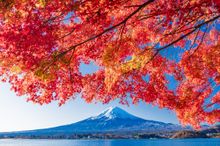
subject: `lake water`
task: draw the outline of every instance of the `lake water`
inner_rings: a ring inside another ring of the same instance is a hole
[[[16,140],[8,139],[3,139],[1,140],[0,141],[0,146],[220,146],[220,139],[188,139],[170,140],[24,140],[20,139]]]

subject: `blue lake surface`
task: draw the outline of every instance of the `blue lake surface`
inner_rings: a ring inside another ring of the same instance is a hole
[[[0,140],[0,146],[220,146],[220,139],[187,139],[169,140],[121,140],[29,140],[19,139],[15,140],[11,139],[4,139]]]

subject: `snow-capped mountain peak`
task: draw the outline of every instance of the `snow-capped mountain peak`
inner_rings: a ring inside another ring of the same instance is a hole
[[[118,107],[110,107],[102,112],[96,116],[88,118],[84,120],[74,123],[66,125],[50,128],[37,130],[27,131],[26,132],[27,135],[31,135],[38,134],[36,135],[48,133],[49,135],[54,134],[58,134],[58,133],[62,134],[67,133],[67,134],[80,133],[84,132],[82,133],[107,132],[128,132],[141,131],[148,132],[175,131],[180,130],[183,128],[181,126],[157,121],[147,120],[140,118],[130,114],[122,109]],[[24,134],[24,132],[21,133]]]
[[[94,119],[98,119],[102,118],[113,119],[117,118],[126,119],[134,119],[138,118],[130,114],[118,107],[109,107],[109,108],[105,110],[98,115],[94,117],[91,118]]]

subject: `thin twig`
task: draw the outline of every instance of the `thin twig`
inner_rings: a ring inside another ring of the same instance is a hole
[[[166,45],[165,46],[158,49],[156,51],[154,54],[149,60],[146,64],[147,64],[151,61],[158,55],[160,51],[165,49],[173,45],[181,40],[195,32],[197,29],[201,29],[199,28],[204,25],[214,21],[220,17],[220,15],[219,15],[215,17],[196,26],[195,25],[194,29],[187,33],[181,36],[177,39],[170,43]],[[147,50],[145,50],[140,53],[143,53]]]

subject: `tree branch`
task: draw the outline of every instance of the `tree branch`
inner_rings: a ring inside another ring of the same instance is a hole
[[[146,64],[147,64],[151,61],[158,55],[160,51],[165,49],[173,45],[181,40],[195,32],[195,31],[204,25],[214,21],[218,19],[219,17],[220,19],[220,15],[219,15],[215,17],[196,26],[192,28],[194,28],[194,29],[185,34],[181,36],[180,37],[169,44],[165,45],[165,46],[158,49],[156,51],[154,54],[149,60]],[[147,50],[145,50],[140,53],[143,53]]]
[[[90,38],[79,43],[70,47],[69,48],[69,49],[61,53],[64,54],[65,54],[70,51],[74,48],[75,48],[81,45],[97,38],[101,36],[107,32],[108,32],[127,22],[129,19],[141,10],[149,4],[155,1],[156,0],[150,0],[141,5],[134,11],[129,15],[122,21],[117,24],[116,24],[111,27],[110,27],[102,32],[92,37],[90,37]]]

